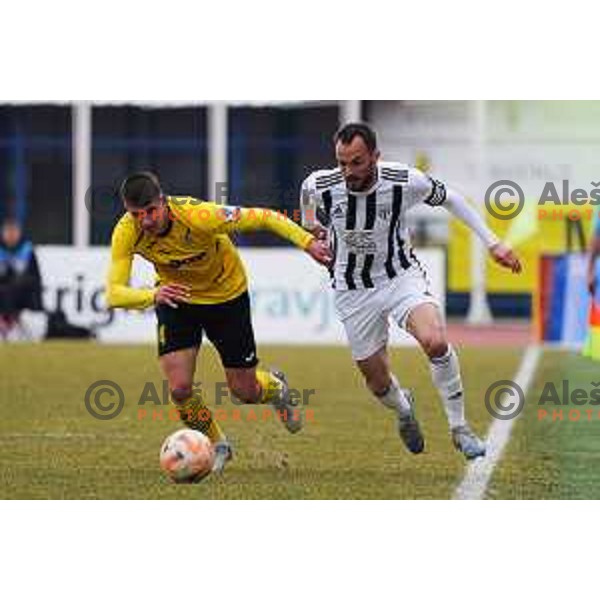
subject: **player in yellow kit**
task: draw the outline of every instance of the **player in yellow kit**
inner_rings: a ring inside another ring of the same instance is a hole
[[[204,332],[218,350],[228,385],[232,394],[245,403],[271,403],[288,430],[294,434],[302,428],[301,411],[290,398],[287,382],[283,373],[259,368],[251,317],[247,278],[239,253],[229,237],[230,233],[266,229],[302,248],[320,264],[328,265],[332,256],[327,246],[281,214],[263,209],[226,207],[188,197],[165,196],[156,177],[147,171],[130,175],[121,185],[120,193],[126,212],[113,230],[111,262],[107,286],[107,303],[112,308],[145,309],[154,306],[157,314],[159,363],[168,381],[172,399],[185,423],[207,435],[215,446],[215,471],[220,472],[231,455],[230,444],[204,404],[199,390],[193,388],[196,360]],[[157,274],[157,283],[155,289],[137,289],[129,286],[132,260],[136,253],[154,264]]]

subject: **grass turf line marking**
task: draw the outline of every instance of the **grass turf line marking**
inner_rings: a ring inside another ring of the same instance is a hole
[[[520,415],[513,419],[507,420],[493,420],[486,439],[487,451],[485,457],[475,460],[468,465],[464,478],[458,486],[453,496],[454,500],[470,500],[483,499],[486,490],[496,465],[499,461],[510,438],[512,428]],[[542,352],[540,347],[536,345],[529,345],[526,350],[514,380],[516,384],[520,386],[526,396],[532,381]]]

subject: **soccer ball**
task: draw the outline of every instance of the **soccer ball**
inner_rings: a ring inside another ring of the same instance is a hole
[[[182,429],[167,437],[160,450],[160,467],[169,477],[173,481],[177,483],[197,483],[211,472],[214,461],[214,449],[209,439],[199,431],[188,429]]]

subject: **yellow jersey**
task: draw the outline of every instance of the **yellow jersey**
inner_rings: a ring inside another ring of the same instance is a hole
[[[191,295],[188,302],[192,304],[215,304],[234,299],[247,290],[247,278],[241,258],[229,235],[234,232],[248,232],[262,229],[269,230],[303,249],[307,248],[313,239],[312,235],[280,213],[267,209],[223,206],[189,197],[169,196],[166,200],[169,222],[167,230],[161,235],[149,235],[144,232],[136,218],[127,213],[119,220],[112,234],[110,267],[108,277],[106,294],[108,307],[134,309],[145,309],[153,305],[156,289],[138,289],[129,286],[133,256],[137,254],[154,264],[157,274],[156,286],[173,283],[189,285]]]

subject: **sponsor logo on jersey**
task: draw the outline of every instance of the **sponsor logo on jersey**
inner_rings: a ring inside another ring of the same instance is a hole
[[[373,231],[364,231],[348,230],[343,233],[343,238],[349,252],[352,252],[356,254],[368,254],[377,252],[377,247]]]
[[[187,266],[193,263],[203,260],[206,256],[207,252],[202,252],[194,256],[183,259],[169,261],[169,266],[173,268],[177,269],[184,265]]]

